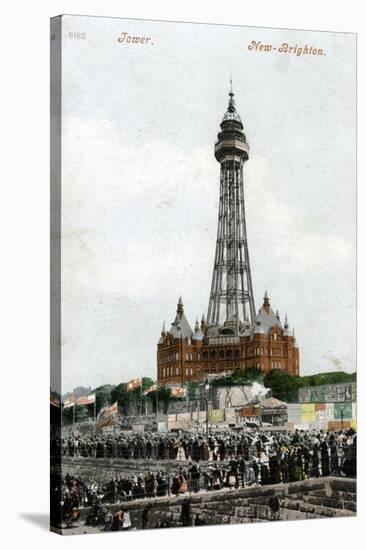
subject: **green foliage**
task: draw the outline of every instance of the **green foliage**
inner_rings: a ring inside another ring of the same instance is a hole
[[[311,386],[329,384],[344,383],[351,382],[355,382],[357,377],[356,372],[352,373],[348,373],[341,371],[334,371],[336,372],[321,373],[313,375],[301,377],[302,382],[302,386]]]
[[[134,415],[142,413],[145,411],[146,401],[153,398],[153,395],[144,396],[142,393],[154,384],[154,380],[148,377],[142,377],[141,387],[135,388],[131,390],[127,390],[127,383],[121,383],[116,386],[114,386],[110,393],[110,404],[111,404],[117,401],[119,413],[123,415]]]
[[[112,385],[104,385],[99,387],[95,388],[92,393],[96,392],[96,409],[97,415],[101,409],[112,404],[111,397],[111,395],[116,386]]]
[[[293,376],[285,372],[278,370],[272,370],[265,376],[264,381],[264,385],[272,390],[272,395],[278,399],[288,402],[292,402],[297,401],[297,394],[298,390],[301,386],[301,380],[299,376]]]
[[[71,424],[73,420],[73,407],[69,407],[65,409],[63,409],[62,414],[62,422],[67,425],[67,424]]]
[[[142,391],[144,391],[148,389],[149,388],[155,384],[154,380],[148,377],[142,377]]]
[[[294,376],[278,370],[272,370],[264,377],[264,385],[272,390],[272,395],[281,400],[288,402],[296,402],[298,399],[298,389],[302,387],[339,383],[356,382],[356,373],[336,372],[322,373],[300,377],[301,376]]]
[[[188,384],[188,399],[190,400],[194,400],[196,397],[196,389],[199,385],[199,382],[197,381],[189,381]]]
[[[77,406],[75,410],[75,421],[77,422],[81,422],[91,420],[93,419],[93,412],[94,414],[93,407],[95,406]]]
[[[159,402],[163,402],[164,406],[164,413],[166,414],[168,410],[169,404],[172,398],[171,395],[171,389],[165,386],[160,386],[157,392],[157,398]]]
[[[236,369],[229,375],[214,379],[212,382],[212,385],[217,387],[226,386],[232,386],[249,384],[256,381],[263,383],[264,375],[262,370],[256,367],[252,367],[244,370],[242,369]]]
[[[125,383],[119,383],[111,392],[110,399],[113,404],[117,401],[118,405],[118,409],[121,414],[127,415],[129,410],[130,400],[131,396],[130,396]]]

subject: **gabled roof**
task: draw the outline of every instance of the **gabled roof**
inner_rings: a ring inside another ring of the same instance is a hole
[[[265,306],[261,306],[255,320],[256,323],[260,322],[260,326],[263,330],[263,332],[267,334],[273,327],[277,325],[278,327],[282,329],[282,326],[280,321],[276,316],[272,309],[270,308],[266,310]]]
[[[260,402],[259,405],[262,408],[283,408],[287,407],[287,404],[273,397],[269,397]]]
[[[177,314],[175,319],[171,326],[170,331],[171,335],[175,338],[180,338],[182,335],[182,338],[191,338],[193,333],[192,329],[189,324],[188,320],[186,318],[183,312],[181,316]],[[180,325],[180,329],[178,328]]]

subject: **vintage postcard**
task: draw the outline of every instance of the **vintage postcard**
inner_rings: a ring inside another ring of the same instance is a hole
[[[356,491],[356,34],[344,33],[65,15],[51,18],[51,521],[51,530],[64,535],[101,532],[356,516]]]

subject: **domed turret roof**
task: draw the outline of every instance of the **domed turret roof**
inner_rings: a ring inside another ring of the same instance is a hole
[[[223,117],[222,122],[229,121],[236,121],[240,123],[241,123],[241,119],[240,116],[236,110],[234,96],[234,92],[233,94],[232,89],[229,94],[229,102],[227,110]]]

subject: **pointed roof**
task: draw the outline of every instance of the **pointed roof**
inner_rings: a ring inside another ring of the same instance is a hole
[[[262,306],[259,310],[255,320],[257,327],[260,327],[260,330],[254,330],[254,332],[259,332],[267,334],[273,327],[277,325],[282,329],[282,326],[280,321],[271,308],[267,291],[265,291],[264,297],[264,301]]]
[[[191,338],[193,334],[192,328],[190,326],[188,321],[185,316],[184,311],[183,302],[181,297],[179,297],[176,316],[171,326],[170,332],[173,338]]]
[[[204,336],[199,323],[198,321],[198,317],[196,317],[194,332],[192,336],[192,340],[202,340]]]
[[[166,335],[165,322],[164,320],[163,322],[161,334],[161,338],[160,336],[158,343],[159,344],[163,343]]]
[[[222,122],[233,120],[241,123],[241,119],[239,114],[237,113],[235,105],[234,94],[232,90],[232,81],[230,81],[231,85],[231,90],[230,88],[228,106],[226,113],[224,115]]]

